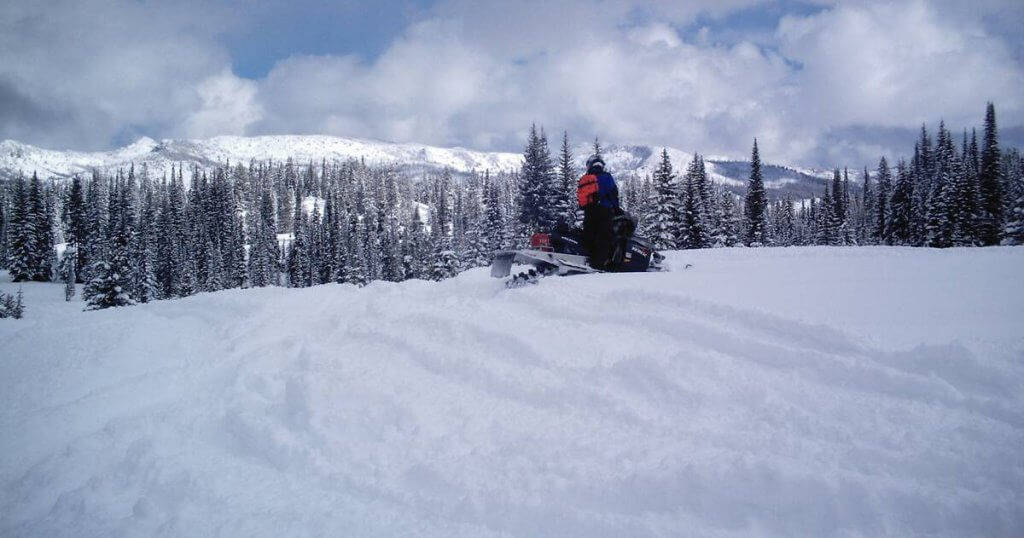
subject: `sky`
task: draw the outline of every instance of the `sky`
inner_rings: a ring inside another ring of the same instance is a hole
[[[102,150],[130,143],[139,138],[203,138],[221,135],[320,134],[502,151],[521,151],[531,124],[542,126],[554,139],[567,130],[572,140],[667,146],[708,155],[744,157],[756,136],[764,160],[806,166],[861,166],[908,153],[923,122],[934,130],[940,118],[955,132],[981,125],[986,102],[994,101],[1000,126],[1010,139],[1024,132],[1024,4],[1018,0],[795,1],[733,0],[653,1],[631,0],[376,0],[250,0],[50,0],[6,0],[0,7],[0,137],[55,149]]]

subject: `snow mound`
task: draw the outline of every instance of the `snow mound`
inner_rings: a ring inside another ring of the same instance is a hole
[[[63,303],[60,284],[24,284],[28,318],[0,321],[0,535],[7,536],[808,536],[1019,536],[1024,534],[1024,363],[1024,290],[1018,283],[1024,248],[952,249],[746,249],[669,253],[671,265],[695,264],[677,272],[548,278],[539,285],[510,291],[480,268],[444,282],[374,283],[362,289],[334,284],[306,289],[234,290],[116,310],[82,313],[79,303]],[[17,289],[1,275],[0,291]]]

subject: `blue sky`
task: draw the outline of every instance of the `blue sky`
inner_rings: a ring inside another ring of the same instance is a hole
[[[202,138],[219,135],[322,134],[518,152],[531,122],[584,141],[597,136],[610,142],[664,145],[709,155],[743,156],[756,136],[766,160],[811,166],[860,166],[905,153],[921,124],[944,120],[954,131],[980,124],[986,101],[993,100],[1006,134],[1020,133],[1024,120],[1024,2],[1009,0],[806,1],[696,0],[673,2],[642,0],[519,0],[242,1],[56,0],[47,3],[17,0],[0,8],[0,136],[47,147],[89,150],[112,148],[141,136]]]
[[[268,2],[260,1],[239,3],[237,8],[248,11],[244,23],[226,33],[221,39],[230,53],[235,74],[252,79],[264,78],[277,62],[294,55],[356,54],[368,60],[376,59],[411,22],[426,16],[434,2],[425,0],[382,0],[371,2],[309,0],[294,2]]]

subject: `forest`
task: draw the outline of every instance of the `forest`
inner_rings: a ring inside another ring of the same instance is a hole
[[[393,165],[369,165],[362,161],[224,163],[207,169],[179,167],[167,177],[153,177],[145,167],[52,182],[24,174],[0,186],[0,263],[14,281],[63,281],[68,301],[76,295],[75,283],[84,284],[85,309],[102,309],[231,288],[274,286],[304,287],[333,282],[363,285],[376,280],[445,279],[467,268],[488,265],[493,250],[524,246],[532,232],[580,222],[574,195],[579,174],[566,132],[557,151],[552,152],[546,133],[534,125],[526,143],[520,171],[456,174],[449,170],[415,176]],[[935,248],[1024,244],[1024,161],[1018,149],[999,147],[994,104],[988,103],[982,133],[964,131],[958,139],[940,122],[935,139],[923,125],[911,157],[891,163],[883,156],[875,168],[851,172],[836,168],[820,197],[806,200],[770,199],[761,176],[761,158],[755,139],[751,153],[751,170],[745,196],[737,196],[709,179],[703,158],[697,154],[680,172],[664,150],[659,166],[651,175],[618,177],[623,207],[639,219],[639,234],[649,237],[659,249],[820,245],[897,245]],[[592,151],[602,152],[597,139]]]

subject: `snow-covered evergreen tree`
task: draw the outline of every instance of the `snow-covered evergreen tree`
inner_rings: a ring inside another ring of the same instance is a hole
[[[157,238],[155,233],[156,217],[156,209],[152,191],[148,181],[143,186],[143,199],[136,232],[131,246],[132,254],[132,278],[131,295],[137,302],[144,303],[161,298],[160,293],[160,288],[156,275],[156,248]]]
[[[63,207],[63,215],[65,242],[70,246],[74,246],[78,257],[75,267],[83,267],[86,262],[84,245],[88,242],[87,225],[88,215],[85,200],[85,193],[81,179],[77,174],[72,179],[72,183]],[[81,283],[81,274],[76,276]]]
[[[705,248],[711,244],[712,231],[709,226],[709,218],[703,192],[706,184],[706,175],[703,160],[699,155],[695,155],[688,168],[683,185],[681,206],[679,212],[679,247],[689,249]]]
[[[735,197],[725,189],[721,189],[717,199],[716,209],[714,214],[712,236],[712,246],[717,247],[731,247],[736,245],[739,241],[739,228],[740,224]]]
[[[893,231],[890,223],[891,213],[889,204],[893,194],[891,171],[886,159],[883,155],[879,162],[876,174],[877,180],[877,194],[875,206],[875,219],[873,224],[872,235],[875,241],[880,244],[892,244],[892,235]],[[911,202],[908,198],[906,202]]]
[[[833,195],[827,182],[820,202],[817,207],[816,217],[816,235],[813,242],[818,245],[834,246],[838,244],[837,231],[837,220],[835,217],[835,207]]]
[[[897,167],[896,183],[892,188],[892,194],[888,197],[888,206],[883,206],[881,175],[879,179],[879,204],[877,211],[881,215],[884,209],[886,215],[881,233],[876,229],[879,240],[885,244],[910,245],[913,239],[912,225],[914,220],[913,213],[915,209],[913,187],[913,174],[905,161],[899,160]],[[883,218],[879,216],[879,221]]]
[[[18,291],[15,295],[7,294],[0,292],[0,319],[8,318],[19,319],[23,317],[25,309],[23,301],[23,295],[20,287]]]
[[[683,234],[680,217],[681,207],[681,202],[680,198],[681,190],[675,179],[676,177],[667,150],[663,149],[659,163],[653,175],[653,211],[649,217],[648,237],[657,249],[671,249],[676,248],[677,242]]]
[[[573,163],[573,157],[569,143],[567,132],[563,132],[562,144],[559,152],[558,167],[558,187],[556,195],[557,203],[555,209],[557,220],[568,225],[574,225],[577,220],[577,199],[576,195],[578,176],[576,169]]]
[[[765,243],[766,220],[767,198],[764,186],[761,168],[761,163],[756,138],[753,145],[751,160],[751,170],[744,203],[745,231],[745,241],[748,246],[761,246]]]
[[[944,123],[940,123],[939,131],[934,154],[934,175],[931,180],[931,189],[927,201],[926,233],[927,232],[926,244],[931,247],[945,248],[952,245],[954,206],[952,183],[954,149],[948,131],[944,128]]]
[[[977,221],[980,242],[984,245],[999,245],[1001,232],[1003,205],[1002,178],[1000,176],[1000,151],[994,104],[989,102],[986,108],[985,122],[980,167],[978,180],[979,192],[979,213]]]
[[[546,137],[542,130],[539,134],[535,125],[531,127],[528,141],[524,153],[524,160],[521,171],[519,221],[523,227],[524,234],[528,235],[537,230],[550,230],[557,224],[559,207],[558,200],[559,196],[556,189],[557,181]]]
[[[11,209],[8,226],[9,248],[7,267],[13,282],[19,282],[31,280],[35,274],[34,263],[33,245],[35,236],[34,223],[30,217],[29,188],[23,176],[19,174],[13,181]]]
[[[310,269],[311,265],[309,241],[309,224],[302,207],[302,201],[296,193],[292,223],[293,237],[288,249],[288,281],[290,287],[306,287],[310,285]]]
[[[1007,176],[1010,182],[1010,187],[1006,193],[1008,198],[1013,201],[1007,207],[1002,243],[1008,245],[1024,245],[1024,157],[1015,152],[1010,155],[1010,165],[1007,170]]]
[[[970,158],[969,152],[953,157],[951,173],[950,193],[948,197],[950,201],[950,218],[952,227],[951,242],[953,246],[972,246],[977,243],[979,235],[977,222],[978,212],[978,193],[975,179],[971,173],[971,166],[964,160]]]
[[[431,274],[431,279],[437,281],[452,277],[459,273],[460,269],[459,260],[451,246],[451,238],[446,236],[441,238],[435,247],[434,262]]]
[[[129,306],[135,303],[127,291],[128,279],[126,275],[116,270],[112,264],[106,261],[95,261],[91,272],[92,278],[86,285],[83,293],[86,303],[86,310],[98,310],[112,307]]]
[[[37,174],[34,172],[28,188],[27,206],[22,227],[23,232],[28,243],[28,271],[30,280],[45,282],[52,280],[54,256],[55,256],[52,220],[52,215],[46,206],[46,194]]]
[[[485,175],[484,183],[485,187],[485,200],[484,235],[487,245],[491,251],[507,248],[506,238],[510,236],[507,227],[507,218],[504,211],[504,205],[502,201],[501,186],[496,177],[492,179],[488,171]]]
[[[77,248],[71,244],[65,250],[61,259],[59,270],[59,274],[64,284],[64,293],[66,301],[71,301],[76,294],[77,268]]]
[[[858,201],[859,209],[856,228],[856,235],[858,244],[866,245],[877,244],[877,238],[874,234],[874,228],[877,217],[875,210],[878,201],[874,191],[870,174],[867,168],[865,167],[862,174],[862,184],[861,193]]]

